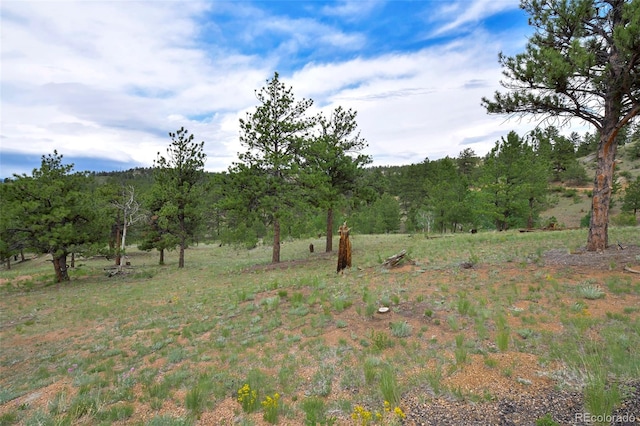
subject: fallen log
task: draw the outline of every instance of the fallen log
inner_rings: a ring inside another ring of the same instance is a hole
[[[132,271],[134,269],[133,268],[130,264],[130,262],[125,262],[128,264],[124,265],[113,265],[103,268],[105,272],[108,277],[112,277],[118,275],[123,275],[128,273]]]
[[[411,261],[407,255],[407,254],[406,250],[402,250],[401,252],[392,256],[387,258],[383,263],[382,266],[385,268],[389,269],[398,266],[402,261],[407,260]]]
[[[640,274],[640,270],[633,269],[629,267],[625,266],[624,269],[625,271],[637,274]]]

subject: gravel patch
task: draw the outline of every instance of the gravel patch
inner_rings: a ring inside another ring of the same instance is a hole
[[[554,389],[540,394],[515,394],[511,397],[502,397],[486,402],[459,401],[448,397],[441,397],[421,402],[416,397],[408,397],[403,400],[406,410],[405,425],[498,425],[502,426],[521,425],[535,425],[537,420],[549,415],[556,422],[562,425],[593,425],[592,418],[585,412],[583,398],[580,392]],[[629,390],[623,403],[614,411],[608,424],[615,425],[640,425],[640,380],[627,384]],[[424,394],[425,390],[416,389],[409,394]]]

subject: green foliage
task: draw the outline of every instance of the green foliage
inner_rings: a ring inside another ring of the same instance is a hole
[[[353,215],[352,220],[354,229],[359,233],[369,234],[397,232],[400,229],[401,217],[400,207],[396,199],[391,195],[385,193],[366,208],[363,208]]]
[[[367,357],[363,364],[363,369],[365,381],[367,385],[373,384],[376,378],[377,374],[377,369],[380,364],[380,359],[376,357]]]
[[[346,295],[340,294],[333,298],[332,305],[334,309],[338,312],[341,312],[348,308],[352,305],[352,302]]]
[[[390,325],[391,331],[393,336],[401,338],[405,337],[409,337],[411,334],[411,325],[405,321],[399,321],[397,322],[392,322]]]
[[[248,383],[246,383],[237,391],[237,400],[241,406],[244,412],[249,413],[254,412],[258,407],[258,394],[256,390],[252,389]]]
[[[552,416],[550,415],[552,414],[547,413],[546,415],[540,418],[536,419],[536,426],[560,426],[559,422],[554,421]]]
[[[201,414],[205,407],[206,401],[206,394],[200,384],[200,382],[187,391],[185,398],[185,403],[186,407],[194,417],[199,418]]]
[[[603,298],[605,297],[605,294],[601,287],[596,285],[587,284],[582,286],[578,287],[578,294],[582,297],[586,299],[593,300]]]
[[[335,418],[331,417],[327,417],[325,403],[322,398],[314,397],[310,397],[302,400],[302,408],[305,414],[305,426],[327,425],[334,424]]]
[[[506,139],[499,141],[487,156],[481,180],[481,194],[483,202],[483,210],[495,223],[497,230],[503,230],[514,227],[533,227],[537,221],[540,213],[547,203],[548,183],[550,172],[549,161],[539,152],[535,150],[533,145],[520,137],[514,132],[510,132]]]
[[[585,408],[587,412],[596,417],[606,418],[611,415],[620,401],[621,395],[620,389],[617,383],[608,383],[605,377],[598,375],[589,379],[584,390]],[[610,422],[604,422],[601,424],[607,424]]]
[[[167,415],[154,416],[150,421],[146,423],[146,426],[190,426],[194,423],[188,419],[176,418]]]
[[[457,366],[459,366],[466,363],[468,359],[468,352],[464,340],[464,334],[458,334],[455,338],[456,347],[454,351],[456,363]]]
[[[499,315],[496,319],[496,329],[497,327],[496,336],[496,344],[498,348],[501,352],[505,352],[508,350],[510,338],[510,329],[507,324],[506,320],[503,315]]]
[[[366,146],[355,131],[332,148],[326,141],[343,134],[334,129],[355,129],[355,112],[338,109],[334,114],[343,118],[325,119],[326,135],[323,143],[310,135],[307,141],[299,141],[297,175],[289,178],[292,200],[286,200],[286,207],[280,216],[281,240],[286,237],[333,236],[335,229],[327,230],[328,210],[337,216],[333,228],[344,219],[348,220],[356,234],[387,233],[402,231],[455,232],[472,228],[492,228],[501,223],[496,218],[498,208],[492,200],[504,200],[509,220],[508,226],[526,226],[530,219],[539,226],[538,212],[546,206],[544,198],[526,199],[527,192],[533,188],[531,182],[542,182],[537,176],[518,171],[530,168],[526,162],[508,163],[512,156],[500,151],[505,143],[499,146],[501,167],[512,170],[501,179],[510,182],[510,195],[491,194],[486,179],[488,166],[495,166],[491,161],[479,162],[472,152],[462,153],[459,159],[448,158],[406,166],[362,168],[365,158],[355,164],[349,162],[355,159],[353,151],[340,152],[340,149],[358,149]],[[185,241],[187,245],[212,239],[225,245],[232,244],[237,249],[254,249],[263,241],[275,237],[269,212],[263,210],[256,190],[265,185],[263,177],[258,171],[238,166],[229,173],[201,174],[201,179],[190,189],[198,194],[184,210],[192,216],[185,221]],[[118,225],[122,231],[122,212],[114,207],[114,203],[123,204],[127,188],[135,189],[136,198],[140,198],[149,214],[143,226],[132,226],[127,241],[135,241],[141,250],[160,250],[161,262],[166,251],[180,246],[181,237],[179,221],[173,221],[179,209],[167,196],[172,193],[160,185],[159,166],[146,172],[101,175],[90,181],[83,193],[90,191],[97,195],[94,212],[100,213],[100,243],[102,251],[108,241],[112,254],[116,252],[115,233],[109,238],[109,230]],[[19,228],[21,213],[13,210],[18,204],[9,204],[0,213],[0,255],[18,254],[26,244],[24,233],[11,232]],[[341,176],[351,176],[352,181],[342,187],[335,180],[333,189],[320,188],[320,182],[328,185],[327,176],[320,176],[319,160],[310,161],[308,156],[320,157],[324,148],[335,155],[345,155]],[[537,161],[553,153],[554,130],[541,133],[552,142],[547,148],[538,141],[539,135],[517,138],[521,144],[531,145]],[[181,128],[169,150],[177,151],[175,145],[190,145],[191,135]],[[7,182],[0,190],[9,191],[12,182]],[[336,196],[331,203],[326,198],[319,197]],[[161,171],[170,173],[171,166]],[[565,196],[576,195],[567,190]],[[624,224],[631,222],[626,215]]]
[[[622,213],[611,217],[611,224],[618,226],[637,226],[637,220],[636,216],[632,213]]]
[[[20,248],[31,249],[39,253],[52,255],[57,282],[70,280],[67,269],[67,256],[74,252],[91,252],[97,250],[98,244],[105,241],[108,228],[105,220],[106,210],[104,201],[98,197],[87,196],[91,191],[92,181],[86,173],[73,172],[73,164],[68,165],[62,164],[63,156],[56,152],[42,157],[41,168],[33,170],[32,176],[22,175],[15,175],[13,180],[2,185],[2,197],[3,203],[0,232],[8,237],[0,249],[5,254],[11,253]]]
[[[308,144],[303,148],[303,155],[301,171],[301,181],[307,190],[309,200],[312,205],[324,209],[327,213],[325,229],[327,237],[326,251],[332,250],[333,222],[333,211],[341,204],[353,204],[358,200],[370,196],[363,179],[363,167],[372,162],[371,156],[359,153],[368,146],[357,130],[357,124],[356,120],[357,112],[350,109],[345,111],[342,107],[337,107],[328,118],[320,114],[317,118],[320,130],[318,135],[310,139]]]
[[[10,411],[12,412],[7,412],[0,415],[0,425],[10,425],[18,423],[18,416],[16,412]]]
[[[287,88],[280,80],[277,72],[256,95],[260,103],[254,113],[247,113],[246,119],[240,119],[240,141],[247,151],[238,154],[238,161],[232,168],[235,191],[232,196],[232,208],[265,217],[269,223],[273,224],[273,243],[272,262],[280,262],[280,253],[281,223],[291,211],[291,206],[298,206],[302,198],[301,187],[299,183],[301,155],[311,129],[315,125],[315,120],[304,115],[314,102],[308,98],[296,102],[291,88]]]
[[[400,402],[400,392],[395,373],[393,369],[390,365],[385,365],[380,372],[380,390],[385,401],[389,403],[394,406],[398,406]]]
[[[635,217],[640,209],[640,175],[636,179],[629,183],[625,189],[623,200],[622,210],[625,212],[632,213],[635,219]],[[637,144],[640,146],[640,143]]]
[[[472,210],[475,206],[473,199],[473,194],[470,190],[467,178],[459,172],[454,161],[447,157],[431,164],[433,176],[425,182],[427,195],[427,207],[433,214],[434,227],[444,233],[448,228],[455,233],[459,225],[473,223],[473,215]]]
[[[280,407],[279,402],[280,396],[277,392],[272,396],[267,395],[261,403],[264,411],[263,416],[264,420],[272,424],[276,424],[278,420]]]
[[[503,68],[505,93],[496,92],[492,100],[483,97],[482,103],[489,113],[516,115],[532,115],[568,123],[570,119],[577,118],[593,125],[598,130],[596,173],[598,177],[595,181],[593,211],[587,243],[588,250],[600,250],[606,248],[612,187],[615,181],[613,174],[617,146],[619,142],[616,137],[627,123],[640,113],[640,79],[636,78],[640,70],[640,58],[637,54],[640,49],[640,9],[636,2],[620,0],[609,1],[595,0],[580,2],[523,0],[521,6],[529,16],[529,21],[536,29],[523,52],[511,57],[501,54],[499,60]],[[596,104],[604,107],[591,108]]]
[[[169,133],[172,142],[167,149],[167,157],[162,156],[158,152],[158,157],[154,162],[154,183],[148,203],[148,207],[152,214],[149,223],[149,228],[144,249],[156,248],[160,250],[169,249],[178,244],[179,250],[179,260],[178,267],[184,267],[184,252],[190,241],[195,235],[203,216],[199,206],[205,191],[204,180],[204,165],[206,158],[204,151],[204,142],[197,143],[193,142],[194,136],[183,127],[174,133]]]
[[[393,342],[390,338],[388,334],[383,331],[378,331],[372,330],[370,338],[373,347],[380,351],[393,346]]]

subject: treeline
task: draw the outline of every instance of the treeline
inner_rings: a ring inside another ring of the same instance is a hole
[[[118,266],[127,246],[134,244],[145,250],[157,250],[162,264],[165,250],[179,249],[179,266],[185,266],[184,251],[191,244],[211,242],[240,245],[249,249],[271,240],[273,247],[272,262],[279,262],[279,249],[282,239],[324,235],[326,239],[325,251],[332,251],[332,236],[345,220],[355,233],[426,232],[437,233],[547,226],[540,214],[550,206],[550,185],[588,185],[591,181],[579,159],[597,151],[598,136],[593,134],[563,136],[553,126],[524,135],[513,132],[500,139],[489,153],[481,157],[468,148],[455,157],[393,167],[368,167],[372,159],[361,152],[367,147],[357,129],[356,112],[338,107],[328,116],[307,117],[305,113],[313,101],[296,101],[291,91],[282,84],[276,74],[257,95],[260,105],[240,123],[242,145],[247,149],[226,172],[204,173],[204,142],[194,142],[194,136],[183,128],[169,134],[171,141],[165,156],[159,154],[152,168],[138,168],[123,172],[84,173],[75,171],[57,152],[42,157],[41,167],[29,175],[16,176],[0,185],[3,206],[0,215],[0,257],[9,260],[27,250],[51,254],[58,281],[68,280],[67,258],[75,253],[100,253],[112,257]],[[632,159],[640,158],[640,125],[620,133],[618,142]],[[624,194],[623,208],[634,217],[640,206],[640,180],[631,181]]]

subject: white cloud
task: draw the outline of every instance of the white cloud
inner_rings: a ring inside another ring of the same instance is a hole
[[[456,156],[464,149],[470,147],[481,155],[487,152],[499,138],[495,134],[505,134],[512,129],[531,129],[530,123],[505,122],[505,117],[488,116],[480,104],[482,96],[491,96],[499,86],[500,70],[495,54],[501,47],[499,42],[482,33],[477,33],[464,40],[411,53],[386,55],[369,60],[359,59],[337,64],[310,65],[294,75],[290,81],[296,93],[316,100],[319,108],[329,111],[340,105],[358,111],[358,125],[369,144],[369,151],[374,154],[374,164],[405,164],[448,156]]]
[[[432,32],[431,36],[438,36],[460,30],[470,25],[468,24],[475,24],[485,18],[497,13],[509,10],[517,9],[519,4],[519,0],[459,0],[451,2],[442,2],[441,7],[432,14],[429,15],[429,19],[442,23]]]
[[[198,31],[194,16],[203,11],[207,3],[184,2],[4,2],[2,6],[2,111],[2,152],[51,153],[55,148],[66,156],[97,156],[117,160],[129,160],[148,165],[170,142],[167,133],[183,125],[194,133],[196,128],[204,134],[195,137],[217,136],[207,144],[210,156],[225,155],[228,139],[238,135],[220,131],[216,120],[224,120],[224,115],[215,111],[235,111],[253,101],[253,91],[268,74],[256,58],[216,51],[217,56],[211,56],[194,41]],[[198,120],[174,121],[169,117],[176,114],[188,116],[210,115],[211,119],[207,128]]]
[[[327,15],[332,16],[337,16],[348,21],[352,21],[366,19],[371,11],[381,6],[385,2],[378,0],[341,0],[331,5],[323,7],[322,12]]]
[[[279,18],[269,21],[267,13],[243,3],[194,2],[108,2],[87,1],[81,2],[2,2],[2,85],[1,152],[43,155],[56,149],[66,156],[96,156],[150,166],[158,152],[164,153],[170,141],[167,133],[184,126],[200,141],[204,139],[208,171],[226,170],[241,149],[238,140],[238,120],[258,105],[253,92],[262,88],[285,58],[308,46],[357,52],[366,41],[363,33],[343,31],[310,19]],[[376,164],[404,164],[455,155],[468,146],[483,155],[497,139],[496,131],[505,134],[519,123],[504,123],[504,117],[488,117],[480,105],[480,98],[496,91],[500,74],[496,53],[512,43],[524,43],[524,36],[517,34],[500,40],[487,33],[476,32],[446,45],[426,47],[415,52],[360,56],[341,62],[310,63],[294,72],[280,75],[298,97],[314,98],[317,109],[329,111],[338,106],[358,110],[358,124]],[[266,31],[285,34],[276,51],[246,54],[232,46],[216,43],[216,39],[226,37],[215,17],[232,9],[234,18],[250,19],[240,35],[246,43]],[[477,1],[448,25],[451,29],[484,16],[496,7]],[[380,5],[376,3],[342,2],[333,10],[324,9],[324,13],[348,17],[360,4],[362,16]],[[504,7],[512,7],[512,2],[497,2]]]

